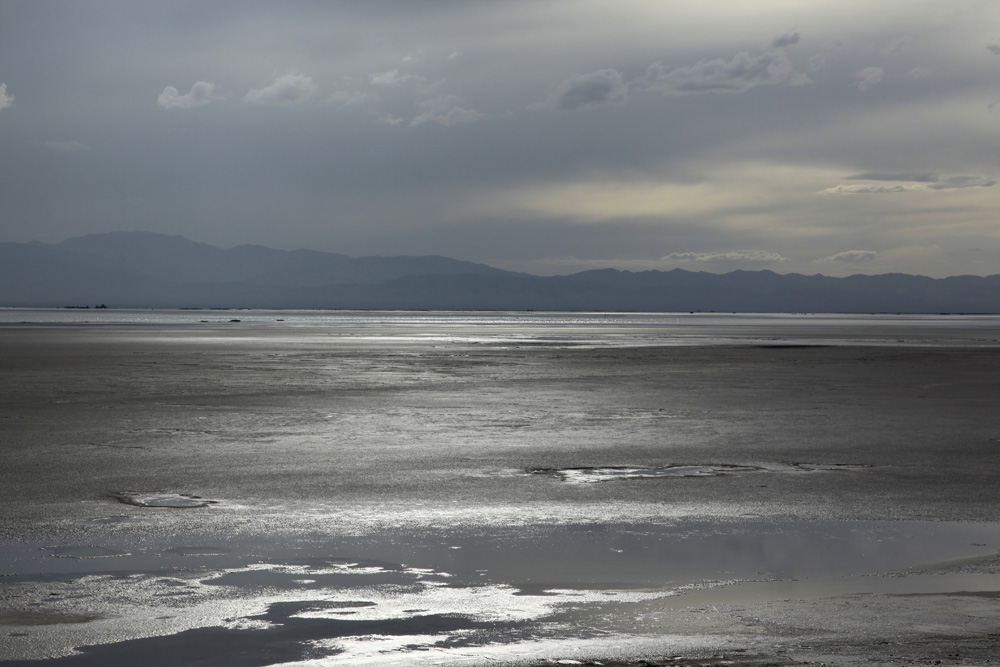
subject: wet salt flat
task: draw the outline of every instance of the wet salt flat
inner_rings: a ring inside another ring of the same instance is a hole
[[[508,530],[423,531],[333,539],[312,534],[278,544],[261,536],[231,539],[209,534],[184,536],[189,540],[216,540],[216,545],[170,547],[162,541],[118,536],[115,549],[87,546],[3,545],[10,568],[3,600],[11,607],[30,599],[42,602],[0,616],[6,625],[23,629],[7,636],[13,655],[70,653],[75,646],[84,646],[83,655],[56,660],[54,664],[105,664],[130,656],[182,649],[187,640],[211,627],[215,656],[253,645],[272,657],[238,664],[266,664],[281,652],[283,661],[313,656],[317,664],[371,660],[447,660],[450,654],[493,656],[516,655],[543,640],[545,654],[578,656],[577,641],[593,647],[596,639],[644,643],[664,630],[657,618],[709,605],[762,604],[794,598],[811,601],[863,594],[923,596],[954,592],[995,593],[1000,582],[998,573],[955,571],[947,563],[962,557],[989,562],[1000,547],[1000,527],[994,524],[946,524],[926,522],[679,522],[674,524],[554,525]],[[158,656],[156,664],[190,664],[189,658]],[[674,646],[698,645],[698,634],[671,640]],[[122,635],[134,638],[126,645],[105,642]],[[305,641],[278,649],[291,636]]]
[[[0,456],[0,664],[107,665],[536,664],[598,660],[606,664],[724,659],[742,662],[857,664],[943,659],[961,652],[961,664],[988,664],[1000,615],[1000,512],[994,487],[999,467],[1000,331],[990,317],[614,315],[611,329],[597,316],[555,314],[389,314],[184,311],[125,321],[135,313],[74,311],[59,324],[60,311],[0,311]],[[73,318],[110,317],[98,325]]]

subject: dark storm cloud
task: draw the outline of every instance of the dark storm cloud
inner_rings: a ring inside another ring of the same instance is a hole
[[[987,44],[986,48],[991,54],[996,55],[1000,55],[1000,39],[995,40]]]
[[[944,190],[951,189],[975,188],[986,187],[992,187],[996,185],[997,181],[989,178],[978,176],[957,176],[943,179],[929,186],[932,189]]]
[[[940,190],[959,189],[977,187],[991,187],[996,185],[996,181],[987,177],[966,175],[947,177],[942,177],[938,174],[931,172],[896,173],[892,172],[866,172],[846,177],[845,180],[859,180],[892,181],[928,184],[926,188]],[[888,191],[903,191],[901,190],[884,190]],[[875,188],[884,186],[870,186]]]
[[[649,66],[644,75],[636,80],[640,89],[657,92],[669,96],[692,95],[711,93],[743,93],[757,86],[786,85],[802,85],[810,82],[804,74],[797,71],[785,53],[779,49],[756,54],[741,52],[728,61],[721,58],[699,61],[692,65],[670,66],[658,61]]]
[[[883,172],[865,172],[845,177],[845,180],[865,180],[888,181],[906,181],[932,183],[939,181],[939,176],[931,172],[911,172],[905,173]]]
[[[628,87],[620,73],[613,69],[603,69],[586,74],[577,74],[558,84],[545,103],[533,105],[528,108],[537,109],[546,108],[564,111],[578,109],[605,104],[620,105],[627,101]]]
[[[785,48],[799,43],[800,35],[796,30],[776,37],[772,41],[772,48]]]

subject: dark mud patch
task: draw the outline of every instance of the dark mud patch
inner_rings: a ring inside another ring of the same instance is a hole
[[[72,613],[49,611],[15,611],[11,612],[0,612],[0,625],[21,626],[37,626],[67,624],[82,624],[105,618],[105,616],[98,614]]]
[[[162,508],[185,509],[207,507],[214,504],[218,504],[219,501],[205,499],[197,495],[170,493],[148,493],[128,491],[111,492],[110,496],[122,503],[139,507],[152,508]]]

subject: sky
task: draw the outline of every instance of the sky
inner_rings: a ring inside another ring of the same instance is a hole
[[[1000,274],[1000,2],[989,0],[411,0],[319,1],[0,0],[0,242],[57,241],[92,233],[141,229],[224,247],[250,244],[361,255],[438,254],[536,274],[564,274],[594,268],[727,271],[742,269],[838,276],[900,272],[934,276]]]

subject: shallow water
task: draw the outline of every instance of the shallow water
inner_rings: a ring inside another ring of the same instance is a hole
[[[0,311],[12,323],[0,327],[0,563],[0,661],[26,665],[51,656],[56,664],[216,664],[220,654],[241,665],[535,662],[540,658],[665,656],[672,651],[783,650],[803,642],[894,641],[928,632],[969,641],[996,624],[1000,539],[995,483],[1000,470],[998,321],[994,318],[565,314],[171,313],[71,312],[73,323],[56,323],[62,311]]]
[[[302,630],[302,642],[283,649],[283,660],[317,656],[404,658],[420,647],[447,658],[440,644],[498,651],[504,645],[546,639],[551,650],[567,650],[579,639],[593,637],[595,626],[628,644],[628,628],[640,621],[645,633],[661,631],[655,622],[640,620],[651,612],[796,599],[813,600],[863,594],[921,594],[999,590],[1000,574],[947,570],[948,561],[995,557],[1000,550],[1000,528],[995,524],[911,522],[860,522],[682,521],[668,524],[540,525],[507,529],[392,531],[348,538],[309,534],[278,541],[273,534],[227,538],[210,533],[167,538],[149,539],[138,531],[106,540],[107,546],[4,543],[0,550],[9,566],[2,597],[6,611],[0,618],[9,630],[5,643],[9,656],[26,659],[63,654],[78,646],[105,644],[83,652],[91,659],[67,658],[65,664],[94,664],[121,659],[127,645],[116,646],[116,638],[133,637],[128,651],[147,650],[152,665],[180,665],[188,662],[156,653],[170,635],[175,644],[197,628],[225,628],[215,639],[217,650],[284,637],[294,624],[325,619],[329,623]],[[409,638],[403,647],[392,642],[402,634]]]

